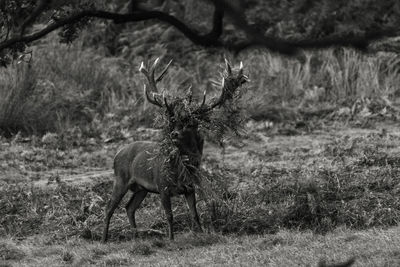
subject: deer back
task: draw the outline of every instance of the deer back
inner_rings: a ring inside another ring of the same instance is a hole
[[[126,146],[117,153],[114,159],[114,170],[116,177],[122,180],[121,182],[126,185],[132,185],[136,184],[151,192],[158,192],[158,181],[162,175],[162,162],[166,159],[156,153],[160,144],[155,142],[143,141],[137,141]]]

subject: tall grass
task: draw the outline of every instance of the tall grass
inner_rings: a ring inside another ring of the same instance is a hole
[[[253,82],[252,90],[256,105],[283,105],[290,103],[297,105],[307,100],[317,104],[322,101],[326,101],[334,103],[341,103],[365,97],[392,97],[400,92],[400,80],[398,63],[399,59],[395,54],[385,53],[370,55],[347,49],[330,49],[325,51],[305,52],[301,61],[295,58],[286,58],[265,53],[259,54],[249,54],[246,60]]]
[[[76,126],[85,128],[88,132],[95,132],[107,125],[117,128],[129,128],[144,124],[151,125],[155,109],[146,103],[143,98],[143,78],[137,69],[144,56],[122,58],[105,56],[102,51],[86,47],[79,41],[69,46],[58,44],[51,36],[46,44],[35,47],[33,61],[28,66],[14,65],[2,71],[0,93],[0,128],[5,132],[24,131],[30,133],[44,133],[48,131],[62,132],[67,128]],[[398,73],[399,58],[392,54],[365,55],[352,50],[339,49],[304,53],[301,60],[283,57],[264,52],[252,52],[242,56],[246,70],[252,80],[244,97],[249,115],[263,116],[271,108],[294,107],[335,105],[367,97],[394,97],[400,93],[400,77]],[[160,50],[159,55],[164,56],[162,60],[176,59],[160,86],[161,91],[165,89],[168,94],[181,94],[192,83],[195,95],[199,95],[206,89],[211,96],[218,94],[219,89],[211,86],[213,80],[219,79],[219,73],[223,71],[222,56],[197,52],[189,53],[183,62],[191,62],[190,66],[183,66],[178,59],[161,47],[153,50],[154,58],[158,55],[154,50]],[[238,63],[235,57],[231,62]]]
[[[0,130],[3,134],[8,135],[13,132],[19,130],[23,130],[29,132],[33,132],[37,129],[52,130],[52,123],[56,118],[53,112],[54,108],[52,96],[50,92],[43,92],[38,91],[36,72],[30,64],[27,65],[17,64],[7,69],[3,69],[0,78]]]
[[[28,64],[14,64],[2,70],[0,93],[0,128],[9,134],[21,131],[40,134],[49,131],[63,132],[67,128],[76,126],[88,128],[93,120],[104,117],[105,114],[112,110],[114,112],[131,108],[141,96],[137,91],[139,80],[134,78],[128,73],[130,69],[125,62],[116,58],[103,58],[90,49],[84,49],[80,43],[69,46],[57,44],[55,41],[43,46],[35,47],[32,62]]]

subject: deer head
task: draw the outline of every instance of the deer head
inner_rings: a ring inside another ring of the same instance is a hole
[[[146,85],[144,85],[144,94],[149,103],[164,109],[164,115],[168,122],[165,132],[175,146],[179,148],[182,155],[189,155],[195,152],[202,152],[202,148],[203,140],[199,131],[199,122],[214,109],[222,106],[231,100],[236,92],[237,88],[249,80],[247,76],[243,74],[243,65],[241,61],[238,72],[234,73],[228,61],[225,58],[225,74],[223,75],[221,85],[222,89],[219,97],[211,100],[207,105],[206,101],[207,95],[205,91],[204,93],[201,102],[197,104],[192,101],[193,99],[191,87],[190,86],[185,97],[177,97],[169,101],[164,92],[160,93],[157,87],[157,83],[160,82],[165,75],[172,61],[169,62],[166,67],[162,70],[160,75],[155,74],[159,59],[157,58],[148,70],[142,61],[139,69],[147,79],[151,92],[148,91]]]
[[[147,80],[150,88],[152,92],[150,93],[147,89],[146,85],[144,85],[144,93],[148,102],[163,109],[164,109],[164,115],[168,122],[165,132],[174,145],[178,147],[184,154],[188,154],[187,148],[192,145],[197,144],[194,148],[203,149],[198,144],[203,142],[198,132],[198,125],[197,121],[193,119],[188,108],[187,103],[184,102],[182,98],[177,98],[172,101],[168,100],[164,91],[161,95],[157,87],[157,83],[160,82],[165,75],[172,61],[169,62],[166,67],[162,70],[161,74],[156,77],[156,68],[159,62],[158,57],[151,66],[149,70],[145,67],[143,61],[139,69],[143,73]]]

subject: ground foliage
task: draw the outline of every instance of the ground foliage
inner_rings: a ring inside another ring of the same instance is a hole
[[[357,230],[373,227],[385,227],[398,224],[400,216],[399,182],[398,182],[400,163],[396,144],[400,138],[393,131],[385,132],[374,131],[368,134],[352,134],[338,135],[319,145],[293,147],[291,144],[277,150],[271,145],[260,145],[259,134],[263,130],[253,130],[243,142],[249,142],[244,157],[239,159],[240,153],[227,152],[226,157],[234,157],[222,166],[218,154],[205,155],[202,171],[203,182],[214,194],[199,197],[199,207],[201,219],[206,227],[224,233],[248,234],[273,233],[282,227],[292,229],[311,229],[317,232],[325,233],[343,225]],[[84,185],[76,185],[63,182],[63,174],[65,170],[76,168],[67,164],[72,152],[76,166],[89,155],[78,150],[61,153],[49,147],[42,149],[45,144],[37,143],[33,146],[29,143],[14,143],[15,147],[24,146],[24,150],[16,150],[12,155],[4,150],[1,154],[3,174],[13,166],[13,172],[19,172],[22,165],[31,170],[24,175],[32,178],[31,182],[2,179],[0,190],[1,235],[22,237],[45,233],[52,237],[52,242],[59,242],[73,236],[89,239],[99,239],[102,227],[103,210],[110,193],[111,182],[104,178]],[[138,217],[141,227],[163,230],[166,225],[155,196],[151,196],[149,201],[145,201]],[[111,231],[111,239],[130,239],[131,235],[124,210],[121,208],[117,210]],[[173,205],[177,208],[176,231],[187,231],[190,223],[184,202],[176,199]],[[111,161],[115,145],[100,158],[86,161],[85,165],[95,168],[104,167],[104,161]],[[32,156],[46,155],[50,153],[56,153],[51,166],[35,168],[41,161],[29,160]],[[50,185],[37,186],[35,180],[44,178],[37,177],[33,172],[38,172],[49,180]],[[56,178],[45,174],[50,170],[58,167],[60,176]],[[93,144],[84,149],[91,151],[99,145]],[[272,136],[280,137],[272,132]],[[286,164],[278,164],[283,160]],[[212,203],[210,211],[208,203]]]

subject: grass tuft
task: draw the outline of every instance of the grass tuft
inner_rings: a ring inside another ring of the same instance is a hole
[[[107,266],[116,266],[127,265],[129,263],[129,259],[124,257],[120,256],[117,255],[109,258],[104,261],[104,265]]]
[[[26,256],[24,252],[18,248],[11,244],[2,242],[1,244],[0,242],[0,259],[3,260],[20,260]]]
[[[63,250],[61,255],[61,259],[65,264],[69,264],[73,263],[74,259],[74,254],[69,251],[65,250]]]
[[[144,242],[137,242],[129,249],[129,253],[133,255],[141,255],[146,256],[150,255],[154,253],[154,250],[152,249],[152,245],[148,244]]]

